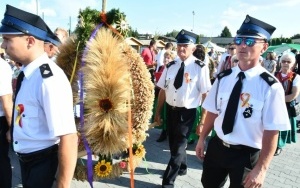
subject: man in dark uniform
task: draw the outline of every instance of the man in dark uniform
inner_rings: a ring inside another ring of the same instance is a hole
[[[259,60],[260,55],[268,49],[268,41],[275,30],[275,27],[247,15],[234,40],[236,46],[237,56],[239,62],[238,66],[232,68],[220,73],[203,104],[203,108],[207,109],[207,114],[201,134],[196,147],[196,154],[200,159],[204,160],[203,166],[202,183],[205,188],[216,187],[223,187],[228,175],[230,179],[230,187],[238,188],[239,187],[261,187],[264,181],[268,167],[274,154],[277,144],[279,130],[289,130],[289,121],[285,104],[285,99],[284,92],[279,82],[260,65]],[[204,157],[205,145],[205,140],[210,132],[214,128],[216,135],[208,143],[206,154]]]
[[[48,57],[44,50],[44,42],[49,40],[48,32],[52,32],[43,20],[38,16],[24,11],[11,6],[7,5],[0,29],[3,39],[1,46],[12,59],[23,64],[23,67],[17,79],[16,90],[14,102],[12,125],[12,137],[13,147],[19,159],[21,169],[22,183],[24,188],[33,187],[40,187],[51,188],[55,179],[55,175],[58,168],[57,187],[70,187],[77,160],[77,143],[78,139],[73,112],[73,100],[71,86],[64,72],[52,61]]]
[[[157,84],[161,89],[159,93],[157,109],[155,116],[155,121],[161,124],[161,120],[160,115],[163,104],[166,100],[167,106],[167,127],[171,157],[163,176],[162,187],[174,187],[174,183],[177,175],[185,175],[187,172],[187,158],[186,151],[187,141],[191,130],[196,117],[196,108],[200,106],[211,86],[208,67],[201,61],[192,55],[195,49],[195,43],[197,35],[182,29],[177,36],[177,52],[178,58],[168,64]]]

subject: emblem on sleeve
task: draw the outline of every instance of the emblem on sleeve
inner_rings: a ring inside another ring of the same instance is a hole
[[[47,78],[53,76],[53,74],[50,68],[49,64],[44,64],[40,66],[40,70],[42,78]]]
[[[266,82],[267,82],[268,85],[271,86],[275,83],[277,83],[277,81],[273,76],[266,72],[262,72],[264,73],[260,74],[260,77]]]
[[[201,68],[205,66],[204,62],[203,62],[199,60],[195,60],[195,63],[199,65]]]

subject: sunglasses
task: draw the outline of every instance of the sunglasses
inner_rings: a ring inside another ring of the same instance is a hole
[[[265,43],[265,41],[259,42],[254,38],[243,38],[237,37],[235,38],[234,39],[234,43],[237,45],[241,45],[243,41],[244,41],[244,42],[248,47],[252,47],[253,46],[257,43]]]
[[[232,50],[237,49],[235,48],[229,48],[227,49]]]

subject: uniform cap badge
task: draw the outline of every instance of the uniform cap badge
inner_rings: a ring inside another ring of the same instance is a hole
[[[250,17],[249,19],[248,15],[244,21],[244,23],[249,23],[250,21]]]

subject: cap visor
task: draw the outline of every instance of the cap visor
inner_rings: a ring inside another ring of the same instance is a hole
[[[262,39],[266,39],[266,37],[263,37],[256,34],[237,34],[236,37],[242,37],[247,38],[247,37],[251,38]]]
[[[12,34],[25,34],[17,30],[12,28],[5,25],[1,25],[0,30],[0,34],[9,34],[7,35]]]

